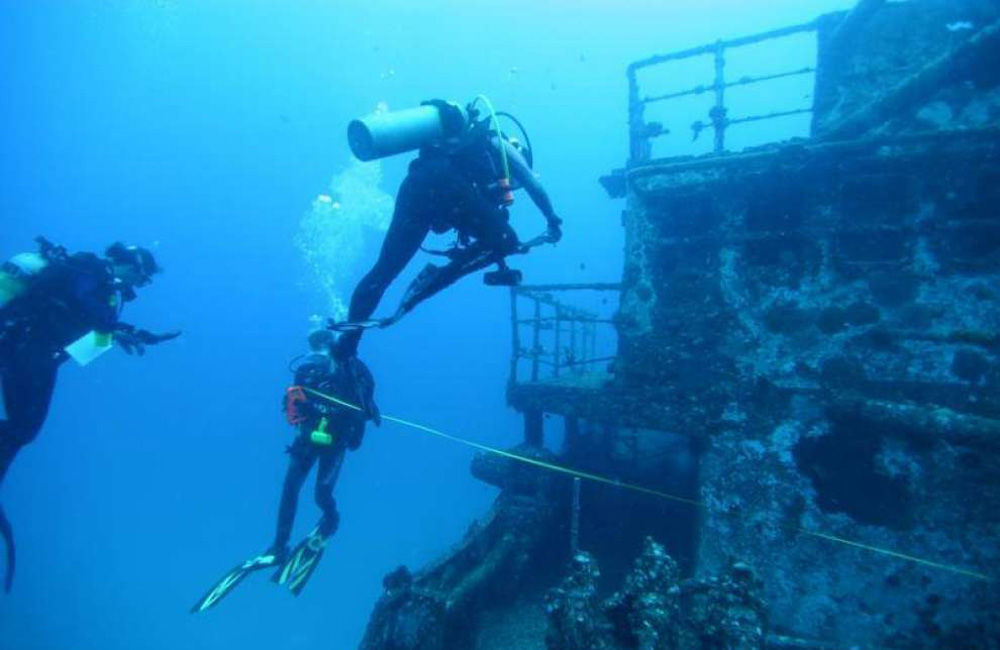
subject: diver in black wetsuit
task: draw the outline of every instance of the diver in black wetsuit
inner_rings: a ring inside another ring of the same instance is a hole
[[[175,338],[179,333],[155,334],[121,322],[119,316],[123,305],[136,298],[135,289],[147,285],[159,268],[149,250],[117,243],[108,248],[103,259],[91,253],[70,254],[63,248],[38,237],[38,253],[24,253],[9,260],[0,271],[0,370],[6,419],[0,421],[0,485],[19,450],[34,440],[46,419],[59,366],[72,356],[85,365],[116,341],[128,353],[144,354],[144,346]],[[7,542],[8,562],[5,590],[10,590],[14,569],[14,546],[9,522],[0,508],[0,532]]]
[[[337,359],[330,355],[335,340],[330,332],[320,329],[310,335],[311,353],[298,363],[294,375],[295,384],[286,395],[286,414],[290,422],[298,426],[299,434],[288,450],[290,461],[282,491],[275,538],[270,550],[280,558],[287,556],[287,546],[296,512],[299,493],[305,479],[314,464],[318,465],[314,494],[316,503],[323,514],[316,530],[323,539],[328,538],[336,532],[339,520],[335,501],[332,494],[346,451],[359,449],[362,439],[366,420],[380,421],[377,407],[374,403],[374,381],[366,365],[356,357]],[[318,391],[361,406],[361,412],[319,399],[306,389]]]
[[[301,592],[321,559],[327,541],[338,529],[339,517],[333,492],[346,452],[360,447],[366,421],[381,422],[378,409],[374,402],[374,381],[369,370],[357,357],[333,358],[334,335],[326,329],[310,334],[309,341],[312,352],[297,363],[294,373],[294,385],[286,390],[285,408],[287,420],[298,428],[299,434],[287,450],[290,456],[281,496],[274,541],[268,550],[235,567],[192,607],[192,613],[204,611],[215,605],[252,572],[278,566],[273,581],[288,587],[295,596]],[[316,528],[290,552],[288,546],[297,509],[299,493],[314,464],[317,468],[314,496],[322,515]],[[349,408],[319,396],[317,392],[358,406],[360,410]]]
[[[421,148],[419,155],[411,164],[397,195],[394,214],[376,263],[354,290],[348,316],[349,325],[368,322],[387,288],[414,256],[429,232],[442,233],[455,229],[460,242],[471,245],[454,249],[446,267],[428,265],[410,288],[394,317],[377,322],[381,327],[392,323],[421,302],[466,275],[494,263],[502,263],[504,257],[517,251],[521,245],[515,232],[508,222],[507,205],[514,201],[509,188],[500,183],[503,147],[514,188],[523,187],[547,220],[547,239],[555,244],[561,237],[561,220],[556,214],[547,193],[536,177],[516,142],[497,133],[486,120],[475,121],[475,110],[470,105],[471,127],[459,142],[438,142]],[[363,328],[334,327],[345,331],[339,343],[341,354],[355,354]],[[435,102],[446,110],[445,102]]]

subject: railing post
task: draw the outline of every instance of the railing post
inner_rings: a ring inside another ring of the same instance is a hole
[[[571,358],[575,363],[584,359],[583,355],[578,355],[577,342],[577,327],[579,323],[577,320],[570,321],[570,342]],[[579,374],[581,368],[578,364],[571,369],[575,370],[574,374]]]
[[[544,415],[542,411],[538,410],[525,411],[525,443],[531,446],[541,448],[544,443]]]
[[[710,112],[710,115],[714,129],[714,153],[722,153],[725,149],[725,132],[727,124],[727,118],[725,104],[725,77],[724,73],[725,65],[725,46],[723,41],[719,40],[716,44],[714,50],[715,75],[714,86],[715,104]]]
[[[533,329],[532,356],[531,382],[537,382],[539,378],[540,336],[541,305],[539,300],[535,298]]]
[[[554,336],[555,336],[553,356],[553,371],[555,377],[560,377],[561,343],[561,335],[562,313],[560,306],[555,306],[555,331]]]
[[[579,552],[579,535],[581,500],[581,479],[574,476],[572,486],[571,516],[570,527],[570,552],[573,557]]]
[[[640,98],[636,70],[630,66],[627,72],[627,76],[629,88],[629,141],[630,145],[629,158],[630,163],[639,163],[649,160],[651,153],[651,148],[644,119],[644,105]]]
[[[791,111],[773,112],[762,117],[730,119],[725,102],[726,83],[725,79],[726,51],[732,49],[807,32],[815,32],[823,19],[729,40],[722,40],[692,48],[651,57],[631,63],[627,69],[628,93],[629,157],[627,166],[638,166],[648,161],[652,153],[651,139],[670,131],[655,121],[647,122],[644,113],[647,105],[654,102],[702,94],[714,90],[714,102],[709,112],[710,121],[714,131],[714,153],[725,153],[725,134],[730,126],[760,119],[768,119],[812,111],[813,107]],[[714,82],[710,85],[699,85],[692,88],[659,95],[640,95],[638,76],[639,71],[651,66],[714,54]],[[843,22],[839,32],[847,40],[857,27],[890,0],[858,0],[857,6]],[[729,86],[742,86],[817,71],[809,68],[754,77],[746,75]],[[707,125],[699,119],[692,126],[696,138]],[[619,187],[616,179],[614,187]]]
[[[590,323],[590,350],[588,358],[593,359],[597,359],[597,323]]]
[[[564,419],[564,444],[563,453],[571,457],[579,451],[580,425],[579,418],[572,416],[566,416]]]
[[[509,381],[509,385],[516,385],[518,381],[518,372],[519,360],[521,351],[517,307],[517,287],[510,287],[510,318],[512,330],[512,352],[510,364]]]

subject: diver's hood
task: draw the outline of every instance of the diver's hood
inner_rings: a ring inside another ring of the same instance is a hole
[[[105,250],[105,255],[113,264],[133,266],[146,281],[151,280],[153,275],[162,271],[149,249],[137,246],[128,246],[120,242],[116,242]]]

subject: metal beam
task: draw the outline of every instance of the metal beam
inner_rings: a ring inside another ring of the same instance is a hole
[[[607,291],[620,291],[622,286],[621,283],[582,283],[578,284],[552,284],[524,285],[514,288],[519,293],[539,291],[561,291],[584,290]]]

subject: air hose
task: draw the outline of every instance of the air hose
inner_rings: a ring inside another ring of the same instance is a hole
[[[506,117],[514,123],[520,131],[524,141],[525,148],[527,152],[526,157],[529,167],[534,168],[534,151],[528,132],[520,121],[515,116],[508,112],[500,111],[495,114],[499,117]]]
[[[504,193],[502,202],[506,205],[513,203],[513,197],[511,185],[511,175],[504,141],[497,114],[490,100],[484,95],[481,94],[476,96],[472,103],[473,107],[477,102],[482,102],[489,113],[492,127],[496,131],[499,143],[504,177],[499,180],[500,186]]]

